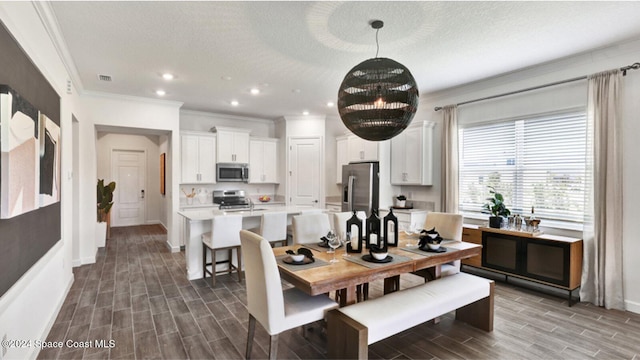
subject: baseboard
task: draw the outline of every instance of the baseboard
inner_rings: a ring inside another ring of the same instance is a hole
[[[180,252],[181,249],[180,246],[173,246],[167,239],[166,244],[167,248],[173,253]]]
[[[640,314],[640,303],[638,302],[627,300],[624,301],[625,305],[625,308],[627,311],[635,313]]]
[[[162,226],[162,228],[166,231],[168,231],[166,225],[159,220],[150,220],[145,222],[147,223],[145,224],[150,225],[158,225]]]
[[[43,332],[40,337],[41,341],[45,341],[53,326],[67,297],[72,286],[75,280],[74,274],[72,272],[68,282],[68,283],[64,292],[64,296],[62,296],[56,305],[56,308],[53,315],[49,320]],[[35,348],[36,352],[34,358],[36,358],[42,348]]]
[[[92,264],[96,263],[96,257],[95,255],[93,256],[83,258],[82,257],[80,261],[81,263],[80,265]]]

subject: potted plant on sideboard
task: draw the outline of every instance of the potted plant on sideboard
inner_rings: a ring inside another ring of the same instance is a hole
[[[488,186],[491,197],[487,198],[483,208],[493,215],[489,217],[489,227],[494,228],[501,228],[503,222],[503,218],[510,215],[510,210],[506,206],[504,202],[504,198],[502,194],[498,193],[493,186]]]
[[[97,237],[96,242],[99,248],[100,247],[105,245],[105,239],[110,237],[110,211],[113,205],[113,193],[116,187],[116,183],[112,181],[109,184],[105,185],[103,179],[99,179],[97,183],[97,221],[96,235]]]
[[[406,196],[402,194],[401,194],[397,196],[395,200],[395,207],[399,208],[403,208],[406,207]]]

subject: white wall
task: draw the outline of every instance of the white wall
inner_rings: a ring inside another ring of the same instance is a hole
[[[72,85],[71,94],[66,94],[66,81],[68,77],[65,68],[48,36],[32,3],[28,2],[0,2],[0,20],[19,43],[25,52],[44,75],[61,97],[61,212],[61,239],[4,294],[0,298],[0,339],[6,334],[8,339],[21,339],[44,340],[49,331],[73,281],[72,266],[72,254],[73,214],[72,207],[73,201],[72,176],[76,176],[72,170],[72,138],[71,113],[78,113],[77,104],[78,99]],[[36,357],[38,350],[34,348],[7,348],[6,358],[27,359]]]
[[[209,132],[211,128],[216,126],[249,129],[251,130],[250,136],[257,137],[266,137],[275,138],[275,126],[273,120],[237,116],[187,110],[180,110],[180,129],[185,130],[202,131]]]
[[[97,145],[97,179],[103,179],[107,182],[115,180],[112,174],[111,159],[113,150],[140,150],[145,151],[146,155],[145,216],[145,223],[150,224],[160,223],[163,198],[159,191],[160,187],[159,167],[160,149],[160,140],[158,135],[141,135],[129,134],[107,133],[99,131]]]
[[[434,187],[419,187],[403,188],[403,192],[412,191],[417,199],[434,201],[439,208],[440,199],[440,161],[441,113],[433,111],[433,107],[447,105],[544,84],[591,74],[627,65],[640,61],[640,40],[634,40],[591,52],[530,68],[503,76],[473,83],[421,98],[417,118],[423,118],[437,123],[434,135],[435,145]],[[640,313],[640,265],[637,261],[640,256],[640,243],[637,239],[640,232],[640,224],[636,219],[640,212],[637,205],[640,201],[640,190],[637,186],[637,180],[640,173],[640,164],[637,160],[636,142],[640,132],[640,122],[638,118],[640,111],[640,72],[632,71],[623,80],[623,117],[622,121],[623,133],[622,145],[623,149],[624,185],[623,246],[624,252],[623,277],[625,292],[625,302],[628,310]],[[566,233],[570,236],[582,237],[580,233]],[[549,233],[554,232],[553,228],[544,230]],[[460,106],[459,110],[463,112],[464,106]],[[510,107],[509,111],[518,110]]]

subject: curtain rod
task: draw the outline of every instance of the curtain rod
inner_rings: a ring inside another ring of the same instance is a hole
[[[539,89],[563,84],[577,81],[584,80],[588,78],[588,76],[583,76],[559,81],[541,85],[519,90],[485,97],[477,99],[466,101],[456,104],[458,106],[464,105],[481,101],[507,96]],[[625,77],[628,70],[636,70],[640,69],[640,61],[633,64],[623,67],[619,69]],[[438,106],[434,108],[434,111],[439,111],[444,107]]]

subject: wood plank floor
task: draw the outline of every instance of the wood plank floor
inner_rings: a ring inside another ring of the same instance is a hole
[[[243,359],[246,340],[248,317],[244,284],[239,284],[234,277],[222,276],[215,287],[210,287],[210,281],[186,279],[184,253],[170,253],[165,245],[166,236],[159,226],[139,226],[112,229],[112,237],[99,252],[96,264],[74,268],[75,281],[48,337],[48,341],[115,340],[113,348],[76,348],[48,349],[39,354],[38,359]],[[607,310],[583,303],[568,307],[565,299],[497,282],[495,305],[495,330],[488,333],[455,321],[452,313],[444,316],[439,324],[424,324],[370,346],[370,359],[640,359],[640,314]],[[278,358],[309,359],[325,358],[326,341],[319,326],[315,327],[304,340],[301,329],[290,330],[280,336]],[[267,358],[268,335],[258,324],[252,358]],[[402,277],[402,286],[406,287],[421,283],[423,279],[410,275]],[[382,296],[382,283],[371,283],[371,297]]]

